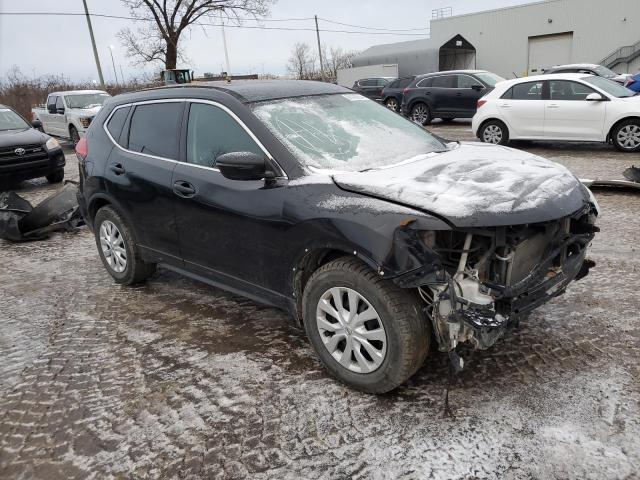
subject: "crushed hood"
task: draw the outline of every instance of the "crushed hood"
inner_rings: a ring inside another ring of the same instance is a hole
[[[584,206],[589,197],[584,186],[563,166],[526,152],[500,146],[475,143],[463,143],[445,152],[426,155],[423,159],[391,167],[361,172],[336,173],[333,177],[335,183],[342,189],[384,199],[423,210],[444,218],[457,227],[495,226],[541,222],[557,219],[572,213]]]

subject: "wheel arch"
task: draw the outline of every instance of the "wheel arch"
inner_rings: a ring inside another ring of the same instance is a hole
[[[609,129],[607,133],[607,135],[605,141],[608,142],[612,140],[612,134],[615,128],[621,123],[628,120],[636,120],[640,121],[640,115],[630,115],[619,119],[614,122]]]

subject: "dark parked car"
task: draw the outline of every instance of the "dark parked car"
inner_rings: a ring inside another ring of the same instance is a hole
[[[381,101],[385,106],[391,110],[399,112],[402,102],[403,92],[406,87],[415,79],[415,75],[404,77],[394,80],[384,87],[381,94]]]
[[[629,74],[619,74],[601,65],[584,63],[586,64],[579,64],[557,65],[544,70],[543,74],[564,73],[583,73],[598,76],[624,84],[630,76]]]
[[[434,339],[436,348],[454,354],[458,343],[486,349],[528,312],[563,292],[571,281],[586,275],[591,264],[585,260],[586,248],[594,236],[597,205],[589,191],[566,168],[524,152],[485,144],[444,144],[423,129],[382,106],[337,85],[304,81],[240,81],[160,88],[121,95],[107,101],[77,146],[80,172],[80,209],[95,235],[98,251],[108,273],[120,284],[133,284],[149,278],[158,264],[185,275],[288,311],[297,325],[303,326],[315,352],[332,376],[355,388],[374,393],[389,391],[407,380],[423,363]]]
[[[20,115],[12,109],[0,104],[0,182],[4,183],[40,177],[46,177],[50,183],[60,183],[64,178],[65,156],[57,140],[36,129],[39,125],[31,125]]]
[[[433,73],[417,76],[404,91],[402,106],[402,113],[421,125],[425,125],[435,118],[440,118],[445,121],[457,118],[472,118],[476,111],[477,105],[477,100],[493,89],[496,83],[505,79],[491,72],[476,70],[459,70]]]
[[[383,88],[396,78],[392,77],[377,77],[375,78],[369,78],[357,80],[353,85],[352,90],[369,98],[377,100],[381,98]]]

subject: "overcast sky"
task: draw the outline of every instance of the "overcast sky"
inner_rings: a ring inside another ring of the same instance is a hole
[[[97,78],[86,21],[83,16],[67,17],[2,15],[7,12],[83,12],[82,0],[0,0],[0,77],[16,64],[28,76],[63,74],[73,80],[89,80]],[[433,8],[452,7],[454,15],[518,4],[531,3],[532,0],[301,0],[278,0],[272,5],[269,19],[307,18],[314,15],[339,22],[388,29],[407,29],[428,27]],[[291,47],[297,40],[316,46],[315,31],[289,31],[230,28],[226,29],[232,74],[263,73],[284,74]],[[223,70],[224,57],[220,27],[199,27],[184,35],[182,45],[189,60],[188,66],[200,76],[204,72],[219,72]],[[124,27],[136,25],[126,20],[93,17],[92,22],[105,79],[112,82],[114,74],[108,45],[114,45],[114,59],[119,77],[121,67],[125,78],[141,74],[142,69],[130,65],[115,34]],[[347,30],[359,30],[320,21],[321,41],[329,46],[339,46],[348,50],[363,50],[372,45],[423,38],[419,36],[338,33],[322,32],[322,29]],[[119,0],[87,0],[91,13],[128,16],[128,11]],[[274,27],[314,28],[313,20],[279,22],[265,21],[262,26]],[[257,26],[256,22],[246,21],[245,26]],[[150,73],[158,69],[149,67],[144,70]]]

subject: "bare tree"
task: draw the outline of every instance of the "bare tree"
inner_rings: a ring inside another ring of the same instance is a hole
[[[308,44],[301,42],[296,42],[294,46],[287,64],[287,71],[297,79],[312,79],[318,76],[316,69],[316,55],[312,51]]]
[[[323,56],[325,59],[325,76],[329,82],[337,82],[337,73],[339,69],[350,68],[353,66],[353,60],[358,52],[354,51],[345,51],[340,47],[331,47],[329,50],[329,56],[324,53],[325,50],[323,45]]]
[[[241,22],[241,15],[250,15],[255,18],[267,15],[269,10],[269,5],[275,0],[121,0],[129,9],[132,17],[146,23],[134,32],[129,27],[122,30],[117,34],[127,51],[127,55],[133,59],[135,63],[164,62],[164,69],[173,69],[181,55],[179,44],[182,33],[189,30],[193,25],[206,18],[213,20],[218,13],[230,21]]]

